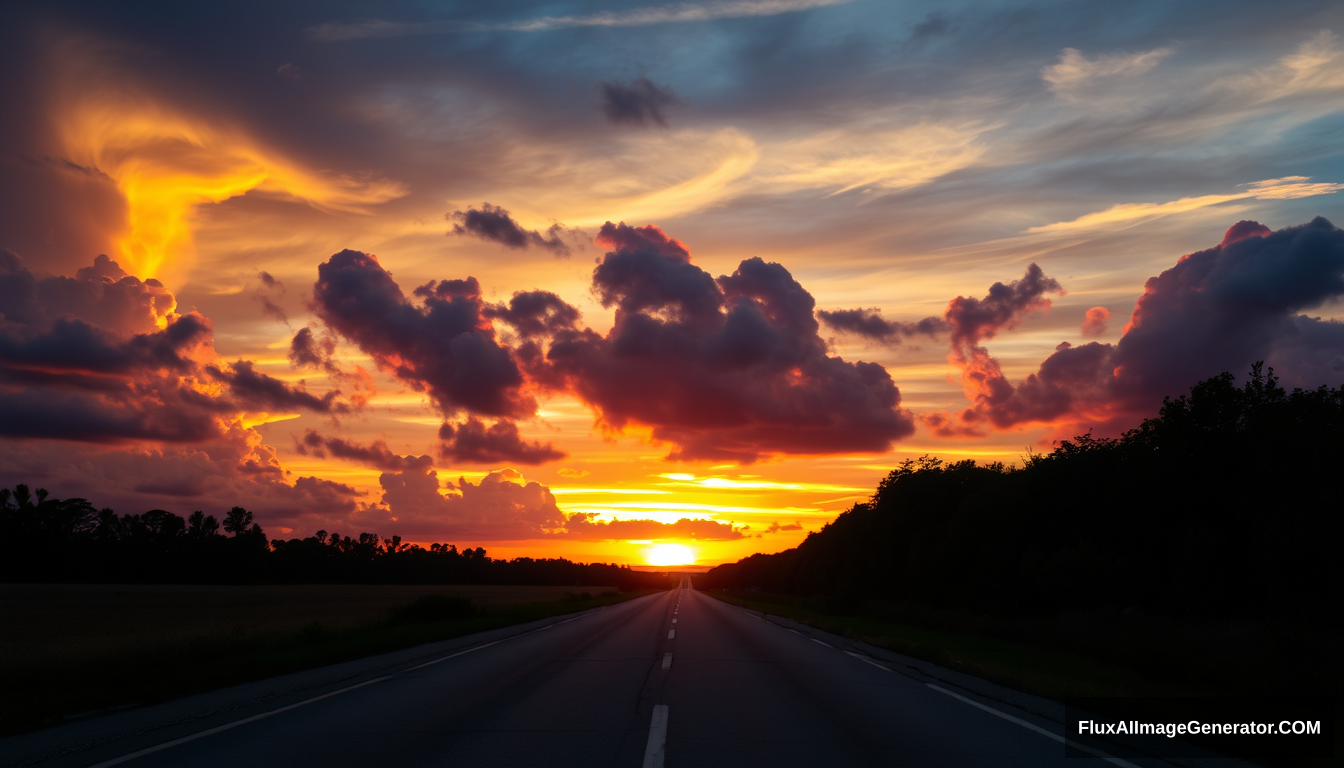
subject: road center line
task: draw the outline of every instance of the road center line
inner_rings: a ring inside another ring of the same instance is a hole
[[[672,653],[669,652],[664,655],[662,662],[662,669],[667,671],[670,667],[672,662]]]
[[[675,629],[670,629],[668,633],[668,639],[670,640],[675,638]]]
[[[926,683],[927,687],[952,697],[958,700],[1020,726],[1045,736],[1055,741],[1086,752],[1113,764],[1127,768],[1140,768],[1134,764],[1106,753],[1075,742],[1067,741],[1064,737],[1024,720],[995,709],[931,683]]]
[[[663,768],[665,755],[665,747],[668,716],[668,705],[654,705],[649,735],[643,762],[643,768]]]

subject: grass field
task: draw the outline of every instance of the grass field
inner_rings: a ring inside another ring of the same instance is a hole
[[[612,587],[337,585],[217,586],[195,585],[6,585],[0,586],[0,731],[10,735],[102,712],[167,700],[175,697],[625,600],[648,592],[616,593]],[[391,612],[431,595],[470,599],[470,614],[444,620],[392,621]]]

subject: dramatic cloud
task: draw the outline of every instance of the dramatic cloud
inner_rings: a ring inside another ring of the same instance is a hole
[[[383,473],[380,477],[383,494],[381,507],[369,507],[360,514],[361,524],[371,524],[382,527],[393,526],[406,538],[416,540],[441,540],[445,538],[507,540],[539,538],[564,528],[565,520],[549,490],[536,482],[525,482],[516,470],[506,469],[490,473],[476,485],[463,478],[442,488],[433,468],[423,467]]]
[[[627,84],[616,81],[603,82],[598,85],[602,100],[601,107],[608,120],[614,124],[647,127],[650,123],[662,127],[667,127],[664,109],[681,103],[670,88],[661,87],[644,77],[640,77]]]
[[[1002,397],[1007,386],[998,363],[979,342],[993,337],[1000,331],[1016,327],[1026,315],[1051,306],[1046,293],[1064,293],[1057,281],[1045,275],[1039,266],[1032,263],[1022,278],[1007,285],[995,282],[983,299],[958,297],[949,302],[944,318],[951,331],[951,348],[948,361],[961,370],[963,388],[968,398],[979,405]],[[979,411],[973,407],[959,415],[960,423],[946,412],[938,411],[922,414],[921,421],[935,434],[942,437],[974,437],[983,436],[976,423],[981,420]]]
[[[222,367],[215,359],[211,321],[196,313],[176,314],[174,297],[155,280],[142,281],[128,275],[104,255],[74,277],[37,277],[12,253],[0,251],[0,435],[106,443],[138,440],[196,442],[219,437],[242,412],[302,409],[328,414],[345,408],[335,391],[319,398],[256,371],[248,360]],[[217,391],[217,383],[226,384],[229,396]]]
[[[477,464],[502,464],[511,463],[535,465],[563,458],[567,455],[555,449],[551,443],[542,444],[538,441],[527,442],[522,439],[516,424],[503,420],[499,421],[487,428],[479,419],[469,418],[465,423],[456,426],[446,423],[440,427],[439,436],[444,442],[439,453],[442,458],[462,463]]]
[[[1094,307],[1087,310],[1085,317],[1080,330],[1082,335],[1094,337],[1105,334],[1110,314],[1109,310],[1104,307]]]
[[[259,409],[274,411],[283,411],[299,409],[322,413],[347,413],[350,406],[336,401],[340,394],[339,390],[330,390],[320,398],[307,393],[301,384],[298,389],[256,370],[252,362],[239,360],[226,367],[218,366],[207,366],[205,370],[217,380],[227,383],[231,392],[240,402]]]
[[[329,328],[355,343],[384,369],[408,384],[427,393],[445,417],[463,411],[473,414],[510,418],[531,417],[536,411],[536,400],[524,391],[524,378],[509,349],[498,342],[485,311],[476,279],[433,281],[414,290],[421,303],[412,303],[374,256],[346,249],[319,266],[319,278],[314,287],[313,304],[316,312]]]
[[[486,305],[483,310],[483,316],[502,321],[513,327],[521,336],[528,338],[546,335],[573,328],[580,316],[578,310],[561,299],[556,294],[546,291],[522,291],[514,293],[507,305]]]
[[[128,512],[155,506],[185,513],[207,507],[219,513],[238,503],[253,508],[267,525],[285,520],[352,513],[357,492],[348,486],[312,477],[288,478],[274,451],[248,423],[266,419],[270,413],[306,410],[327,415],[348,410],[335,389],[319,397],[258,371],[251,361],[222,362],[214,352],[211,320],[194,312],[178,314],[173,296],[156,281],[135,279],[104,255],[72,277],[34,275],[13,253],[0,252],[0,436],[15,439],[0,441],[0,481],[10,484],[44,478],[55,494],[83,496]]]
[[[593,522],[591,513],[575,513],[567,519],[566,535],[572,538],[591,540],[650,540],[675,538],[705,541],[724,541],[745,538],[745,533],[729,524],[714,521],[684,518],[671,523],[648,520],[615,520],[607,522]]]
[[[1001,430],[1032,422],[1095,423],[1113,431],[1154,413],[1163,397],[1184,394],[1192,384],[1225,371],[1241,375],[1257,360],[1267,360],[1287,384],[1308,387],[1344,382],[1344,324],[1298,313],[1344,295],[1344,232],[1320,217],[1310,223],[1273,232],[1254,222],[1241,222],[1231,228],[1220,245],[1182,257],[1175,266],[1150,279],[1118,344],[1091,343],[1074,347],[1065,342],[1020,384],[1013,385],[993,366],[967,367],[981,377],[974,392],[975,404],[960,415],[966,424],[988,423]]]
[[[376,440],[368,445],[361,445],[341,438],[325,436],[315,430],[307,429],[302,438],[296,442],[296,449],[299,453],[320,458],[333,457],[363,464],[390,472],[396,472],[412,470],[423,470],[432,466],[432,459],[428,456],[399,456],[391,451],[384,440]]]
[[[886,344],[899,344],[910,336],[921,335],[935,337],[947,331],[949,326],[942,318],[929,317],[913,323],[885,320],[877,309],[861,309],[843,310],[819,310],[817,313],[821,321],[837,331],[848,333]]]
[[[515,249],[535,247],[551,251],[556,257],[567,257],[571,251],[569,246],[561,237],[567,235],[582,237],[582,233],[575,230],[570,230],[557,223],[548,228],[545,236],[535,230],[524,229],[511,216],[508,210],[485,202],[481,209],[469,208],[465,211],[455,211],[445,216],[449,221],[454,222],[452,233],[458,235],[467,235]]]
[[[332,372],[336,371],[337,367],[331,358],[335,350],[336,341],[328,336],[317,337],[310,327],[306,326],[295,333],[290,345],[289,358],[293,367],[300,368],[319,368]]]
[[[614,327],[605,336],[589,329],[557,332],[545,359],[550,370],[597,411],[602,424],[613,431],[636,425],[650,428],[654,439],[675,444],[670,458],[754,461],[766,455],[883,451],[913,431],[913,416],[899,408],[900,393],[882,366],[828,356],[814,313],[814,300],[781,266],[755,258],[743,261],[733,274],[716,279],[692,263],[686,246],[652,226],[636,228],[606,223],[598,241],[611,249],[594,272],[594,289],[604,306],[616,308]]]

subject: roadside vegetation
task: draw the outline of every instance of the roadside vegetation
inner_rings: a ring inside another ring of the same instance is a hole
[[[1187,396],[1165,400],[1159,415],[1115,440],[1084,435],[1059,443],[1048,455],[1029,454],[1020,467],[925,458],[905,462],[882,480],[869,502],[857,504],[796,548],[717,567],[696,580],[698,585],[734,602],[797,619],[1049,696],[1204,693],[1336,695],[1341,689],[1344,628],[1340,519],[1344,496],[1344,388],[1286,391],[1257,364],[1242,387],[1228,373],[1197,384]]]
[[[310,585],[306,586],[0,585],[0,691],[0,735],[9,735],[210,690],[625,601],[657,590],[618,591],[609,586],[557,587],[453,587]]]

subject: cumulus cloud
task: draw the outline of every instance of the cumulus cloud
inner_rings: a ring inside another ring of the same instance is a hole
[[[553,293],[539,290],[515,292],[507,304],[485,305],[483,315],[489,318],[499,320],[511,326],[523,337],[535,337],[573,328],[580,316],[578,310]]]
[[[1110,313],[1108,309],[1104,307],[1094,307],[1087,310],[1080,330],[1082,335],[1094,337],[1104,335],[1106,331]]]
[[[667,122],[663,110],[681,103],[671,88],[659,86],[645,77],[641,77],[626,83],[611,81],[598,83],[602,112],[612,124],[645,127],[651,124],[666,128]]]
[[[479,419],[469,418],[466,422],[455,426],[446,422],[440,427],[439,436],[443,443],[440,450],[441,458],[472,464],[492,464],[513,463],[529,465],[536,465],[564,458],[567,454],[554,448],[551,443],[542,444],[538,441],[527,442],[521,438],[517,425],[507,420],[498,421],[487,428]]]
[[[900,393],[882,366],[828,356],[813,313],[815,301],[780,265],[753,258],[742,262],[733,274],[716,279],[692,263],[687,246],[653,226],[636,227],[606,223],[597,242],[611,249],[594,271],[593,288],[604,306],[615,308],[615,325],[605,336],[590,329],[558,331],[546,354],[545,368],[597,411],[601,424],[615,431],[634,425],[651,428],[653,439],[674,444],[670,459],[709,459],[751,462],[767,455],[883,451],[913,431],[913,416],[899,407]]]
[[[568,257],[571,252],[569,244],[565,242],[564,237],[584,237],[581,231],[568,229],[558,222],[549,227],[544,236],[538,230],[527,230],[517,223],[506,209],[486,203],[479,209],[469,207],[466,211],[455,211],[446,215],[447,220],[453,222],[452,235],[469,236],[499,244],[512,249],[535,247],[550,251],[557,257]]]
[[[290,478],[259,433],[244,425],[246,416],[298,409],[332,415],[349,409],[334,390],[319,397],[260,372],[251,361],[222,362],[214,350],[211,320],[195,312],[177,313],[175,298],[156,281],[130,276],[104,255],[72,277],[36,275],[13,253],[0,252],[0,436],[19,439],[0,440],[0,480],[9,484],[40,479],[60,496],[84,496],[126,511],[155,506],[185,513],[205,507],[221,512],[238,503],[255,509],[267,525],[284,520],[353,513],[358,492],[346,485],[312,477]]]
[[[883,318],[879,310],[859,308],[844,310],[819,310],[817,314],[824,323],[837,331],[856,335],[877,342],[894,345],[900,343],[911,336],[920,335],[936,337],[948,330],[947,323],[940,317],[928,317],[916,322],[889,321]]]
[[[948,361],[961,370],[962,383],[966,396],[977,404],[955,417],[941,411],[922,414],[921,419],[926,428],[941,437],[977,437],[983,434],[978,425],[982,420],[980,408],[1003,399],[1008,386],[998,362],[980,342],[995,336],[998,332],[1016,327],[1028,314],[1050,307],[1049,293],[1064,293],[1059,283],[1046,275],[1039,266],[1032,263],[1022,278],[1009,284],[994,283],[984,298],[958,297],[949,302],[944,318],[950,330],[951,346]]]
[[[448,537],[501,540],[539,538],[564,528],[565,519],[549,490],[537,482],[526,482],[516,470],[506,469],[490,473],[475,485],[463,477],[443,487],[432,468],[426,466],[384,473],[379,477],[383,493],[381,506],[370,506],[360,513],[361,523],[381,526],[394,525],[406,538],[426,540]]]
[[[536,400],[524,390],[524,378],[509,349],[500,343],[485,313],[476,279],[433,281],[414,290],[419,303],[411,301],[373,255],[345,249],[321,264],[313,295],[313,307],[327,327],[356,344],[382,368],[417,389],[426,392],[446,417],[462,411],[472,414],[508,418],[530,417],[536,410]]]
[[[209,319],[195,312],[178,314],[174,297],[156,281],[135,279],[104,255],[72,277],[38,277],[13,253],[0,251],[0,435],[106,443],[134,441],[196,442],[219,437],[244,411],[302,409],[328,414],[344,409],[335,390],[319,398],[258,372],[248,360],[221,365],[213,349],[213,328]],[[217,391],[222,382],[228,393]]]
[[[1155,412],[1163,397],[1181,395],[1196,382],[1224,372],[1242,373],[1258,360],[1270,362],[1286,384],[1308,387],[1344,382],[1344,324],[1300,313],[1344,294],[1344,232],[1320,217],[1307,224],[1273,231],[1253,221],[1234,224],[1219,245],[1182,257],[1174,266],[1148,281],[1121,339],[1114,345],[1094,342],[1076,347],[1063,342],[1036,372],[1014,385],[995,369],[975,393],[975,404],[960,415],[965,423],[987,423],[1002,430],[1033,422],[1089,423],[1115,431]]]

